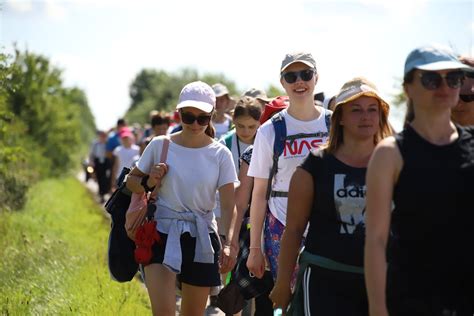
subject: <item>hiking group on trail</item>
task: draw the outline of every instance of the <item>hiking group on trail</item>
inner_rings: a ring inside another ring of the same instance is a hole
[[[175,315],[177,291],[181,297],[181,315],[203,315],[208,301],[228,315],[333,315],[409,315],[474,316],[474,215],[472,203],[474,178],[474,58],[456,56],[450,49],[434,45],[416,48],[406,57],[403,86],[408,101],[404,129],[397,134],[388,120],[390,105],[370,80],[361,76],[348,80],[336,95],[317,101],[314,92],[319,76],[317,64],[310,52],[287,53],[280,66],[280,82],[287,95],[269,98],[262,89],[251,88],[235,101],[224,84],[209,85],[201,81],[190,82],[182,88],[174,115],[153,111],[150,115],[151,126],[145,130],[136,125],[132,128],[121,118],[112,132],[99,131],[90,151],[89,162],[95,173],[101,202],[114,190],[107,207],[114,221],[109,243],[120,255],[109,256],[109,266],[113,278],[117,267],[131,261],[130,277],[140,270],[149,295],[153,315]],[[122,225],[139,209],[138,231],[128,238]]]

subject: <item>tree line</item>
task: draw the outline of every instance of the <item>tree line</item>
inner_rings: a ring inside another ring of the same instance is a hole
[[[180,92],[183,86],[192,81],[201,80],[211,85],[217,83],[222,83],[227,87],[231,95],[238,96],[241,94],[237,90],[235,82],[227,78],[222,74],[207,73],[200,76],[196,69],[185,68],[173,73],[169,73],[163,70],[149,69],[144,69],[139,72],[133,80],[130,86],[129,93],[131,100],[131,104],[124,117],[130,122],[148,123],[149,119],[149,112],[155,110],[168,112],[174,110],[176,106]],[[270,84],[266,91],[269,97],[273,97],[284,94],[283,90]]]
[[[70,171],[73,166],[77,166],[77,161],[87,148],[89,143],[94,136],[96,128],[94,118],[90,110],[85,93],[81,89],[65,87],[62,78],[62,71],[51,64],[48,58],[28,51],[21,52],[16,48],[13,57],[0,52],[0,193],[0,210],[11,210],[20,209],[25,201],[25,195],[29,187],[39,179],[45,177],[59,176]]]
[[[76,167],[86,153],[95,134],[96,128],[95,120],[89,106],[85,92],[77,87],[65,87],[62,75],[62,70],[54,66],[47,57],[28,51],[20,51],[16,47],[13,56],[0,52],[0,193],[0,211],[20,209],[24,205],[27,189],[40,178],[60,176]],[[200,74],[194,69],[186,68],[173,73],[154,69],[143,69],[137,73],[129,87],[130,107],[124,115],[129,122],[143,124],[148,123],[150,110],[173,111],[177,103],[179,94],[184,85],[195,80],[201,80],[210,84],[223,83],[234,97],[240,95],[234,82],[221,74]],[[283,95],[282,90],[274,86],[268,86],[267,91],[269,97]]]

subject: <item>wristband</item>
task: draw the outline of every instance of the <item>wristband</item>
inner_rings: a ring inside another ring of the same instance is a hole
[[[149,192],[153,191],[155,187],[151,187],[151,189],[147,184],[148,178],[149,180],[149,175],[145,175],[147,176],[142,177],[141,182],[142,187],[144,188],[145,192]]]

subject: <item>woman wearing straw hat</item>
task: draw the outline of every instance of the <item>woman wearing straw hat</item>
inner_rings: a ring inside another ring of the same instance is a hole
[[[295,172],[290,183],[288,203],[287,223],[282,239],[276,284],[270,296],[276,307],[285,310],[291,297],[290,279],[295,265],[302,236],[309,222],[308,234],[305,240],[305,251],[300,255],[298,279],[290,311],[294,315],[368,315],[368,310],[363,271],[363,252],[365,229],[365,174],[369,159],[377,143],[392,133],[388,120],[389,105],[379,94],[374,85],[364,78],[356,78],[344,84],[336,99],[335,109],[332,118],[329,142],[324,148],[312,152]]]
[[[404,90],[414,109],[414,118],[398,135],[383,140],[376,148],[369,164],[367,175],[367,219],[365,255],[365,268],[370,314],[379,316],[386,315],[472,315],[474,311],[474,270],[473,247],[474,215],[472,203],[474,176],[474,147],[473,128],[464,128],[454,125],[451,120],[451,109],[457,104],[466,66],[459,62],[449,49],[435,46],[427,46],[414,49],[406,59],[404,75]]]

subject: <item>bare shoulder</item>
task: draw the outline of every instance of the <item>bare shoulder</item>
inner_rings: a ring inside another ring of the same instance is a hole
[[[377,173],[388,173],[392,174],[395,179],[398,178],[398,175],[403,165],[403,160],[399,149],[396,142],[395,137],[391,136],[384,139],[378,143],[373,153],[368,166],[369,170],[371,169]]]
[[[373,160],[376,157],[390,158],[394,158],[401,157],[395,138],[395,137],[391,136],[384,139],[379,142],[374,150],[372,157]]]

